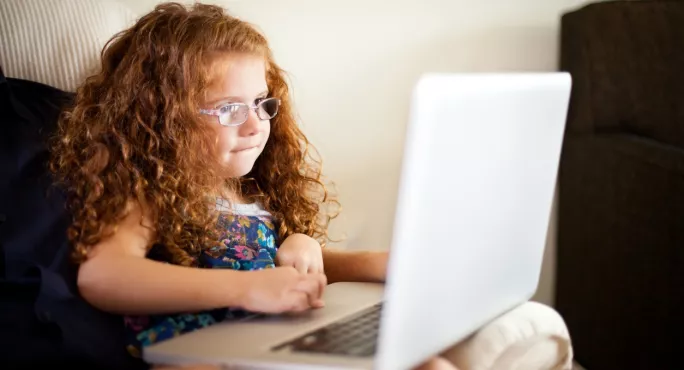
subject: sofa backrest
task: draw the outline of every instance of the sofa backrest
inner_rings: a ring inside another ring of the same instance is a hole
[[[572,74],[574,83],[568,125],[569,133],[585,133],[620,132],[635,134],[665,143],[684,147],[684,29],[684,1],[613,1],[592,4],[563,15],[561,29],[561,69]]]
[[[1,0],[0,5],[0,63],[6,76],[38,82],[66,91],[74,92],[85,78],[95,72],[99,66],[100,52],[107,41],[118,32],[132,25],[134,21],[134,15],[126,6],[115,0]]]

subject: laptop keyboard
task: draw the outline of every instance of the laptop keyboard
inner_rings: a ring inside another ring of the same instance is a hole
[[[351,316],[335,322],[276,347],[272,350],[280,350],[288,348],[294,352],[303,352],[363,357],[375,355],[380,322],[382,302]]]

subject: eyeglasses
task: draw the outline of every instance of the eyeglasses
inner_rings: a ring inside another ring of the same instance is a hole
[[[262,120],[267,120],[271,119],[277,115],[280,104],[280,100],[276,98],[265,98],[252,105],[248,105],[243,103],[232,103],[221,106],[216,109],[200,109],[198,113],[202,114],[216,116],[220,125],[225,126],[238,126],[247,121],[250,110],[254,110],[258,118]]]

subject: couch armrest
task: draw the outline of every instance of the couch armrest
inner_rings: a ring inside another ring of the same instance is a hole
[[[557,269],[555,306],[563,316],[573,337],[577,360],[589,369],[670,368],[673,361],[679,361],[684,341],[672,339],[681,337],[681,288],[684,284],[684,248],[684,154],[684,149],[639,136],[622,134],[587,136],[567,135],[561,160],[559,180]]]
[[[443,355],[462,370],[526,370],[571,369],[573,354],[569,333],[563,320],[557,312],[550,307],[534,302],[528,302],[506,313],[489,323],[457,346],[446,351]]]

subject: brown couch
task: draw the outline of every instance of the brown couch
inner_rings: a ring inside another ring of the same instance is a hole
[[[559,177],[559,215],[556,307],[567,322],[576,352],[576,360],[589,369],[683,369],[681,356],[684,352],[684,159],[684,1],[615,1],[591,4],[563,16],[561,28],[561,69],[573,75],[574,84]]]

